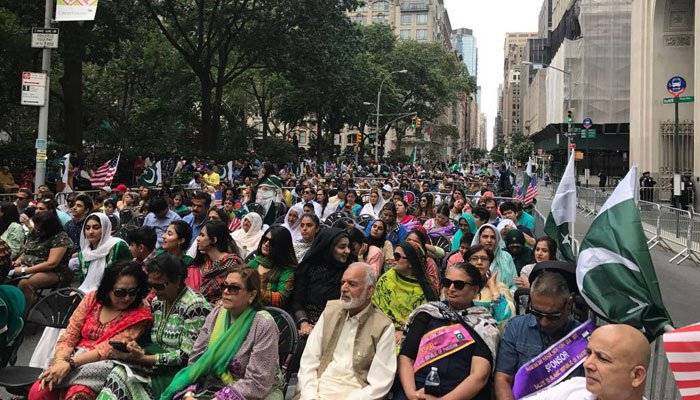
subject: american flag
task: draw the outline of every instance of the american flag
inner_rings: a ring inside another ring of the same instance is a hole
[[[120,156],[117,156],[116,158],[109,160],[98,168],[96,172],[92,176],[90,179],[91,185],[94,188],[99,188],[110,185],[117,170]]]
[[[663,334],[664,349],[679,390],[683,400],[700,400],[700,322]]]
[[[538,193],[537,177],[533,175],[530,180],[529,184],[528,184],[526,192],[523,199],[523,203],[526,204],[532,203],[535,198],[537,197]]]

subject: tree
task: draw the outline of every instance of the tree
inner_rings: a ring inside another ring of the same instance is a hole
[[[524,163],[528,161],[534,150],[534,144],[530,138],[526,137],[519,133],[512,135],[510,148],[513,159],[519,162]]]

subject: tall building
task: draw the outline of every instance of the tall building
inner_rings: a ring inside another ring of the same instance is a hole
[[[686,80],[687,90],[681,96],[693,96],[700,72],[700,3],[692,0],[633,0],[631,15],[631,74],[630,97],[630,162],[638,164],[641,171],[649,171],[658,182],[657,188],[661,189],[659,200],[670,200],[673,173],[690,175],[697,191],[700,173],[700,135],[695,135],[694,120],[700,118],[700,101],[696,98],[694,103],[678,104],[679,119],[678,134],[675,133],[675,104],[663,104],[662,99],[670,97],[665,84],[674,76],[680,76]]]
[[[493,134],[493,139],[494,141],[492,145],[495,147],[497,144],[505,142],[503,126],[503,100],[504,96],[503,91],[503,84],[499,84],[497,91],[497,112],[494,123]]]
[[[485,113],[479,113],[479,123],[477,143],[476,147],[483,150],[487,150],[487,121]]]
[[[364,5],[353,11],[348,13],[350,19],[354,22],[366,25],[376,23],[382,23],[389,24],[393,29],[396,35],[402,39],[442,43],[449,49],[451,45],[451,28],[443,0],[366,0]]]
[[[537,33],[521,33],[506,33],[504,44],[504,66],[503,89],[503,111],[502,115],[503,125],[503,136],[506,143],[510,143],[510,140],[513,135],[523,133],[522,115],[520,85],[521,87],[521,76],[523,56],[528,39],[536,37]]]
[[[537,38],[528,39],[523,60],[527,62],[522,71],[521,88],[523,124],[524,132],[529,134],[536,148],[553,156],[552,169],[553,174],[562,173],[567,158],[569,126],[566,122],[569,112],[572,116],[571,131],[580,130],[583,119],[587,117],[592,119],[595,132],[571,135],[571,141],[577,152],[577,172],[583,176],[587,168],[590,176],[595,176],[602,172],[611,177],[622,176],[627,169],[628,162],[630,107],[630,67],[631,0],[543,0]]]
[[[465,64],[470,75],[476,79],[478,75],[478,50],[476,44],[476,38],[473,34],[473,30],[466,28],[462,28],[452,31],[452,46],[462,60],[463,63]]]

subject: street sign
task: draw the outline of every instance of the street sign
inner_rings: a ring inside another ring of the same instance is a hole
[[[586,139],[592,139],[597,137],[597,133],[596,129],[582,129],[581,132],[581,138]]]
[[[22,105],[44,106],[46,98],[46,90],[47,74],[43,73],[27,72],[22,72],[21,106]]]
[[[37,139],[35,143],[35,148],[38,150],[46,150],[47,148],[47,141],[44,139]]]
[[[57,48],[58,44],[59,28],[46,28],[32,27],[31,46],[33,48]]]
[[[46,161],[47,159],[47,150],[45,149],[37,149],[36,152],[36,160],[41,161]]]
[[[574,143],[569,143],[568,145],[568,149],[572,150],[576,149],[576,144]]]
[[[687,87],[687,84],[684,78],[680,76],[672,76],[667,83],[667,90],[672,96],[677,97],[684,93]]]
[[[684,103],[689,103],[694,102],[694,96],[681,96],[679,97],[674,97],[664,98],[663,100],[663,104]]]
[[[582,124],[583,128],[588,129],[589,129],[593,126],[593,122],[591,118],[590,117],[586,117],[585,119],[584,117]]]

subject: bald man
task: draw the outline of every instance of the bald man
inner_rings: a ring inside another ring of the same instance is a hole
[[[650,357],[650,346],[647,340],[640,331],[628,325],[605,325],[595,330],[592,335],[587,348],[588,355],[583,364],[585,371],[585,378],[579,377],[567,380],[532,397],[533,400],[642,400]]]

